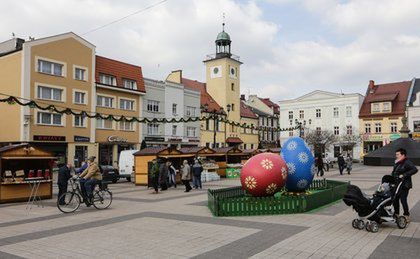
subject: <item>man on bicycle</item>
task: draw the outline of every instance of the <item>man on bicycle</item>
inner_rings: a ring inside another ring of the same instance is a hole
[[[94,163],[96,157],[92,156],[88,158],[88,166],[80,175],[80,184],[82,191],[83,194],[86,195],[87,200],[85,199],[86,206],[91,204],[93,190],[95,185],[99,183],[102,179],[102,175],[98,166],[95,162]]]

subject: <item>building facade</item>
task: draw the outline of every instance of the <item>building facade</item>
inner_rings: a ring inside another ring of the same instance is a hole
[[[410,130],[413,139],[420,141],[420,79],[413,78],[413,82],[412,87],[410,90],[410,92],[407,108],[408,126]]]
[[[259,138],[258,131],[254,129],[241,128],[241,139],[243,142],[239,147],[246,150],[249,149],[257,149],[259,144]],[[241,124],[247,123],[245,124],[250,125],[255,127],[258,127],[259,121],[258,115],[253,111],[252,107],[248,106],[244,100],[243,101],[244,98],[240,97],[242,98],[240,103],[241,107],[240,106]]]
[[[96,93],[94,80],[95,62],[95,46],[73,33],[67,33],[54,36],[28,41],[16,38],[0,44],[3,52],[0,58],[2,85],[2,93],[30,100],[34,100],[42,106],[54,105],[59,108],[68,108],[79,110],[95,111],[95,97]],[[84,146],[85,156],[97,154],[97,146],[95,142],[95,126],[94,121],[85,119],[83,124],[77,124],[74,117],[75,116],[40,110],[27,106],[1,104],[0,118],[8,123],[8,130],[1,130],[0,139],[3,145],[11,143],[27,142],[53,153],[60,162],[72,162],[77,159],[79,147]],[[78,93],[84,93],[83,105],[75,100]]]
[[[259,122],[259,126],[263,128],[259,133],[259,139],[260,147],[265,149],[278,147],[280,144],[280,132],[274,130],[279,127],[280,118],[280,111],[279,106],[273,102],[268,98],[261,98],[256,95],[250,95],[246,102],[253,110],[258,116]]]
[[[402,126],[402,118],[405,114],[406,106],[410,89],[414,81],[406,81],[394,83],[380,84],[376,85],[372,79],[369,83],[364,101],[359,113],[360,124],[360,131],[362,135],[363,147],[361,151],[362,152],[362,156],[387,144],[401,137],[399,131]]]
[[[184,86],[181,82],[177,83],[172,81],[162,81],[147,79],[145,80],[146,90],[145,103],[143,109],[145,118],[175,118],[175,119],[200,117],[200,92]],[[143,125],[143,138],[148,146],[175,146],[179,147],[198,146],[200,142],[200,121],[197,122],[163,123],[148,123]]]
[[[345,94],[328,92],[317,90],[295,99],[279,101],[280,109],[280,124],[282,128],[294,127],[301,122],[304,128],[303,134],[315,130],[326,130],[334,133],[338,139],[344,138],[345,135],[358,135],[359,125],[358,112],[363,102],[363,96],[360,94]],[[324,150],[323,151],[326,155],[331,158],[337,157],[342,151],[342,147],[338,141]],[[291,136],[300,136],[299,130],[293,130],[295,131],[283,132],[280,133],[280,140],[282,144]],[[360,154],[360,146],[359,144],[354,147],[352,157],[358,159]]]
[[[96,88],[96,110],[98,113],[118,116],[124,116],[128,118],[137,117],[141,117],[143,108],[143,97],[145,94],[145,87],[141,67],[104,57],[100,56],[96,56],[96,70],[95,74]],[[139,149],[142,135],[142,128],[138,122],[119,121],[121,122],[100,119],[96,119],[95,124],[96,130],[95,139],[98,146],[98,155],[100,164],[117,166],[120,152],[124,150],[133,149]]]

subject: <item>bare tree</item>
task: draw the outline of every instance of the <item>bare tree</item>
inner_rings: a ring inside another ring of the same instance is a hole
[[[353,134],[344,134],[340,136],[339,140],[339,144],[344,152],[348,152],[352,153],[353,149],[361,140],[361,137],[358,133],[357,135]]]
[[[314,150],[314,153],[317,154],[324,153],[327,147],[336,142],[337,138],[336,137],[333,133],[332,131],[324,130],[310,130],[307,132],[305,132],[304,138],[308,145],[312,146]]]

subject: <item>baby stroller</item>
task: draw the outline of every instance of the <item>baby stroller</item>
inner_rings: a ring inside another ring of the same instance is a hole
[[[393,203],[402,185],[402,181],[397,182],[395,178],[390,175],[385,175],[382,179],[382,183],[372,197],[368,196],[361,191],[359,187],[353,185],[349,185],[348,189],[343,199],[344,203],[349,206],[352,206],[354,210],[358,213],[358,218],[353,220],[352,225],[355,229],[361,229],[366,228],[366,230],[374,233],[378,232],[380,223],[389,222],[396,223],[399,228],[402,229],[406,228],[407,224],[407,219],[403,216],[394,216],[394,210]]]

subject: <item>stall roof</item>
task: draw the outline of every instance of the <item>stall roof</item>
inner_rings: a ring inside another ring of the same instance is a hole
[[[138,151],[133,154],[135,156],[144,155],[142,156],[149,155],[156,155],[164,150],[168,149],[168,147],[164,147],[162,146],[160,147],[148,147]]]
[[[184,147],[179,150],[179,151],[184,154],[212,154],[216,153],[216,151],[210,148],[206,147]]]
[[[0,153],[11,150],[22,147],[25,147],[29,145],[28,143],[22,143],[20,144],[8,145],[0,148]]]
[[[51,159],[56,159],[56,157],[54,157],[52,153],[48,152],[47,152],[36,147],[32,147],[30,144],[26,143],[20,143],[22,144],[18,144],[6,146],[0,148],[0,157],[3,159],[38,159],[42,158]]]
[[[242,150],[242,153],[246,154],[250,154],[257,153],[258,150],[256,149],[246,149]]]
[[[237,147],[225,147],[221,148],[215,148],[216,153],[233,154],[238,153],[236,154],[241,153],[243,152]]]
[[[269,147],[268,152],[276,153],[280,153],[281,152],[281,148],[270,148]]]

